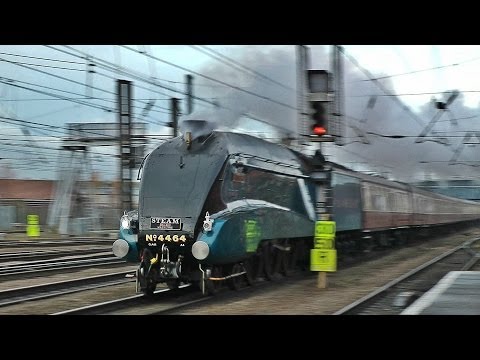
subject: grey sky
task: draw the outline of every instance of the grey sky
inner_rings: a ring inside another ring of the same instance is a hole
[[[105,110],[115,109],[115,78],[121,78],[134,81],[135,114],[138,119],[149,122],[148,134],[170,134],[172,130],[161,125],[169,121],[169,97],[182,95],[129,77],[114,70],[119,67],[139,74],[146,79],[154,78],[164,86],[180,91],[184,90],[184,77],[187,72],[119,46],[75,46],[69,47],[60,46],[0,46],[0,110],[5,118],[12,114],[18,119],[58,126],[71,122],[116,122],[116,114]],[[195,76],[195,94],[211,101],[216,101],[229,109],[216,114],[223,126],[237,126],[246,130],[255,131],[248,122],[238,123],[239,114],[246,113],[289,129],[295,129],[296,112],[284,105],[296,107],[295,92],[241,72],[218,61],[191,46],[144,46],[128,45],[133,49],[147,52],[167,61],[275,100],[284,104],[279,105]],[[445,67],[440,69],[402,75],[381,80],[395,94],[434,93],[454,89],[474,91],[480,89],[475,73],[479,63],[474,59],[480,55],[480,47],[438,46],[346,46],[347,51],[376,77],[417,71],[435,67]],[[328,145],[327,152],[333,160],[361,168],[370,160],[370,168],[380,171],[389,171],[402,180],[424,176],[424,172],[449,176],[479,174],[475,167],[450,166],[441,163],[419,164],[419,161],[448,161],[467,130],[479,129],[477,115],[478,93],[468,92],[454,102],[451,115],[470,119],[459,120],[457,126],[452,126],[445,114],[433,130],[440,135],[441,131],[460,137],[450,139],[450,147],[431,142],[413,145],[415,138],[389,139],[369,135],[370,145],[352,144],[341,148]],[[347,61],[345,78],[347,111],[351,123],[368,131],[385,134],[417,135],[436,112],[431,102],[432,94],[399,96],[401,100],[410,107],[415,115],[409,113],[370,82],[358,68]],[[0,167],[10,164],[18,177],[53,178],[57,152],[40,147],[57,147],[62,133],[28,128],[34,139],[24,134],[19,126],[0,121],[1,138],[0,143]],[[295,88],[294,46],[208,46],[213,50],[234,59],[240,63],[289,87]],[[111,156],[97,155],[97,168],[105,179],[116,175],[116,160]],[[327,47],[312,46],[313,68],[324,68],[328,66]],[[477,160],[478,147],[465,147],[459,159],[463,161]],[[89,107],[25,89],[30,88],[94,105]],[[94,75],[87,75],[85,53],[96,63]],[[153,98],[156,104],[144,119],[140,116],[145,106]],[[367,115],[367,105],[370,95],[379,95],[373,108]],[[212,110],[211,105],[196,103],[196,111],[208,112]],[[116,148],[94,148],[97,153],[115,153]],[[350,129],[347,134],[354,141],[355,133]],[[88,90],[84,84],[89,84],[96,88]],[[365,115],[369,118],[363,123],[354,119],[364,120]],[[58,77],[52,77],[41,72],[47,72]],[[96,99],[84,99],[89,95]]]

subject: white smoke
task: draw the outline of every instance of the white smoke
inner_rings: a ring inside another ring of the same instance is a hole
[[[456,176],[470,177],[479,171],[473,167],[447,164],[462,141],[465,131],[480,129],[479,119],[459,120],[457,125],[450,124],[448,113],[443,114],[428,136],[428,142],[416,143],[416,138],[438,110],[431,102],[427,103],[417,112],[412,111],[394,95],[396,91],[392,77],[378,80],[383,90],[349,60],[344,59],[345,97],[346,145],[342,147],[330,144],[323,146],[328,159],[355,168],[385,174],[392,178],[408,182],[429,178],[450,178]],[[198,77],[195,81],[195,90],[198,95],[219,103],[221,107],[212,112],[212,107],[200,107],[196,101],[197,118],[208,119],[218,128],[251,133],[263,137],[284,137],[282,129],[272,130],[277,126],[296,132],[297,112],[292,109]],[[249,46],[240,48],[228,56],[252,69],[294,89],[296,85],[295,51],[293,46]],[[199,72],[296,108],[296,93],[260,78],[246,74],[213,60]],[[329,60],[325,46],[311,47],[312,68],[328,70]],[[478,114],[478,109],[465,106],[461,94],[451,106],[451,115],[456,118],[468,118]],[[478,159],[478,147],[464,146],[458,161],[467,163]],[[253,119],[241,120],[248,117],[243,114],[250,114],[273,125],[271,129],[266,129]],[[375,73],[374,69],[368,69],[373,77],[381,77],[389,74]],[[398,135],[407,137],[397,139],[380,136]],[[414,92],[416,83],[412,83],[412,92]],[[360,129],[361,136],[353,128]],[[360,143],[368,141],[368,145]],[[447,138],[449,145],[445,145]]]

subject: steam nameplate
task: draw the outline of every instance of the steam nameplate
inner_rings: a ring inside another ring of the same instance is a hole
[[[152,217],[151,220],[151,226],[152,230],[154,228],[162,230],[181,230],[181,218],[166,218]]]

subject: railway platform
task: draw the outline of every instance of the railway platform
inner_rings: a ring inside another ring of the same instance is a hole
[[[480,271],[451,271],[446,275],[431,289],[402,312],[401,315],[480,315]]]

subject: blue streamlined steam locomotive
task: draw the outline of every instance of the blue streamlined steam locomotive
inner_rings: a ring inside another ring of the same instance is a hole
[[[204,293],[214,293],[223,282],[235,289],[245,282],[250,283],[258,277],[270,279],[278,273],[287,274],[293,267],[308,265],[308,256],[312,243],[315,217],[314,202],[316,197],[314,183],[309,175],[316,165],[312,159],[286,147],[244,134],[218,131],[208,131],[192,139],[191,132],[167,141],[156,148],[144,161],[140,186],[138,210],[128,212],[122,217],[119,238],[113,245],[113,254],[130,262],[138,262],[137,285],[145,294],[152,294],[158,283],[165,283],[172,289],[183,283],[197,283]],[[333,216],[337,223],[337,248],[352,248],[374,243],[385,243],[403,240],[410,228],[480,219],[480,204],[431,193],[403,184],[354,172],[341,166],[329,163],[332,172]]]

